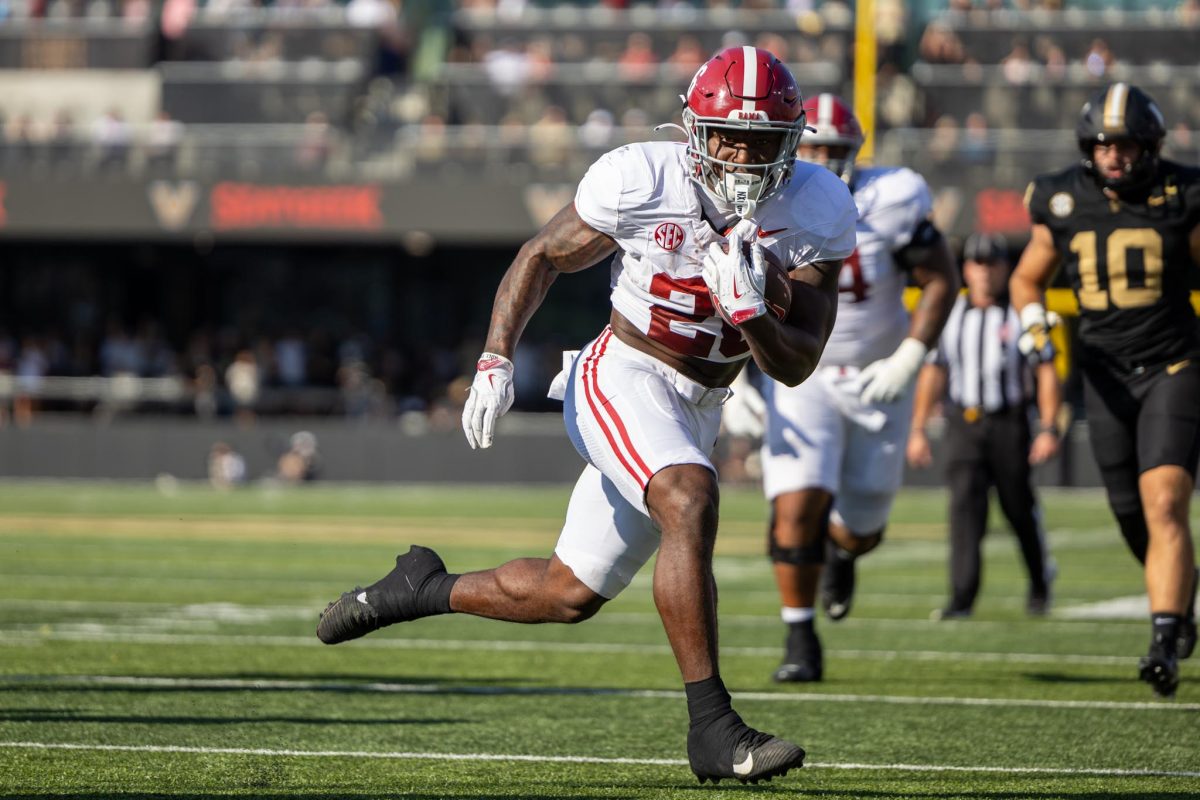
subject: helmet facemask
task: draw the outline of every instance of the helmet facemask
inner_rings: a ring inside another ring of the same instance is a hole
[[[1156,176],[1161,145],[1161,141],[1146,141],[1132,137],[1106,137],[1102,135],[1094,139],[1086,140],[1081,139],[1079,144],[1083,154],[1081,162],[1100,187],[1118,193],[1133,193],[1148,188]],[[1125,174],[1120,177],[1111,177],[1101,174],[1094,161],[1094,149],[1096,144],[1108,144],[1119,139],[1125,138],[1136,143],[1140,149],[1138,157],[1126,165]]]

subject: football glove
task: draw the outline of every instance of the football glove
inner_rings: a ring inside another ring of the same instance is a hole
[[[748,264],[743,251],[741,233],[735,231],[727,239],[727,252],[717,243],[711,244],[703,262],[702,275],[713,299],[722,313],[732,324],[738,325],[767,313],[767,308],[764,297],[766,277],[766,265],[761,246],[756,241],[751,244],[751,258]]]
[[[1054,312],[1049,312],[1039,303],[1034,302],[1027,305],[1021,310],[1020,317],[1022,333],[1018,340],[1018,350],[1027,357],[1039,357],[1045,359],[1048,353],[1052,353],[1051,331],[1060,321],[1059,315]]]
[[[729,435],[760,439],[765,432],[767,409],[765,400],[748,378],[744,369],[731,385],[733,393],[723,406],[722,425]]]
[[[891,356],[876,361],[864,367],[857,377],[860,400],[866,404],[893,402],[907,392],[913,383],[928,351],[928,347],[917,339],[910,337],[903,340]]]
[[[485,352],[480,357],[476,366],[477,371],[464,407],[462,420],[464,432],[471,449],[488,448],[492,444],[496,420],[510,409],[514,401],[513,364],[509,359],[497,354]]]

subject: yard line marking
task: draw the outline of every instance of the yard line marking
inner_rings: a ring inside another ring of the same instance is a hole
[[[460,686],[417,683],[322,681],[293,679],[184,678],[153,676],[115,676],[93,675],[57,676],[15,675],[0,677],[0,685],[95,686],[141,688],[157,688],[320,691],[354,693],[466,695],[484,696],[604,696],[646,699],[685,699],[685,693],[678,690],[630,689],[579,687]],[[935,705],[1137,711],[1200,711],[1200,703],[1050,700],[929,696],[910,696],[783,692],[739,692],[734,693],[737,700],[890,704],[895,705]]]
[[[315,615],[320,602],[304,605],[243,604],[217,601],[196,603],[168,603],[149,601],[64,600],[29,598],[0,598],[0,609],[114,612],[134,614],[151,611],[198,620],[205,619],[252,622],[267,618],[307,618]],[[1093,629],[1107,631],[1120,625],[1144,627],[1144,619],[1148,614],[1148,602],[1142,594],[1140,600],[1147,610],[1132,619],[1115,616],[1129,617],[1127,605],[1139,597],[1081,602],[1054,611],[1058,618],[1027,620],[1039,630],[1051,628],[1078,631]],[[926,619],[902,619],[856,615],[840,622],[841,627],[875,626],[906,627],[936,630],[955,630],[944,622]],[[628,611],[602,614],[589,621],[591,626],[637,623],[661,627],[661,619],[656,613]],[[781,625],[778,614],[723,614],[722,623],[771,627]],[[876,602],[885,601],[893,605],[905,599],[926,596],[867,592],[862,597]],[[1010,629],[1012,625],[1026,620],[1009,621],[971,619],[970,628],[999,627]],[[1004,606],[1024,605],[1024,598],[999,598]],[[1092,621],[1107,616],[1096,609],[1108,608],[1111,603],[1114,617],[1105,622]],[[932,598],[945,599],[940,595],[929,595],[931,608],[935,604]]]
[[[56,630],[40,630],[36,626],[0,628],[0,645],[16,646],[47,641],[112,642],[140,644],[178,644],[325,647],[314,637],[210,634],[159,633],[98,623],[85,623]],[[609,653],[651,655],[671,655],[670,646],[657,644],[534,641],[528,640],[468,640],[400,638],[361,640],[355,648],[462,651],[592,653]],[[824,651],[831,657],[865,660],[904,660],[927,661],[953,660],[986,663],[1104,665],[1129,665],[1137,660],[1131,656],[918,650],[914,651],[888,650],[834,649]],[[770,647],[729,646],[721,649],[723,655],[757,657],[778,655],[778,648]]]
[[[29,749],[118,752],[241,755],[293,757],[430,760],[459,761],[509,761],[535,763],[569,763],[668,766],[688,766],[686,759],[669,759],[551,755],[477,753],[443,753],[400,751],[387,752],[214,747],[158,745],[125,745],[15,741],[0,741],[0,747],[14,749]],[[955,772],[1011,774],[1086,775],[1114,777],[1167,777],[1190,778],[1200,777],[1200,772],[1144,769],[1050,767],[1025,766],[1010,767],[962,765],[824,763],[806,763],[805,768],[853,770],[874,770],[924,772]]]

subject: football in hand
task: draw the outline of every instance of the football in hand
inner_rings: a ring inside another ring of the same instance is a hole
[[[764,299],[769,310],[779,319],[784,319],[790,309],[792,298],[792,288],[789,272],[780,258],[770,248],[762,247],[766,268],[766,277],[764,293]],[[748,240],[742,242],[743,255],[747,263],[751,263],[752,242]],[[720,244],[723,250],[728,253],[728,242]]]

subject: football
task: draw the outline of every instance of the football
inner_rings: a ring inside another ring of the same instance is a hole
[[[766,261],[767,269],[764,297],[768,309],[780,319],[785,318],[790,308],[792,299],[792,288],[788,270],[784,265],[781,259],[769,248],[763,247],[763,253]],[[745,259],[750,263],[752,246],[750,241],[742,241],[742,248]],[[728,253],[728,243],[722,243],[722,249]]]

